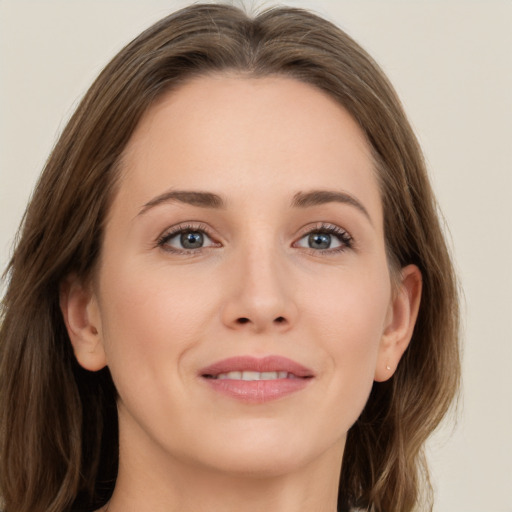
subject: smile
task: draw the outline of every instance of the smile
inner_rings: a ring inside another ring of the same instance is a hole
[[[312,370],[290,359],[280,356],[269,356],[262,358],[257,358],[250,356],[240,356],[219,361],[200,370],[200,378],[216,393],[248,404],[259,404],[278,399],[300,391],[307,387],[314,379],[314,374]]]

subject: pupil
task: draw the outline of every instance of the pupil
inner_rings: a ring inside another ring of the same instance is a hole
[[[323,233],[317,233],[315,234],[310,234],[308,240],[310,248],[321,249],[329,249],[331,242],[331,235]]]
[[[180,240],[183,247],[187,249],[193,249],[202,247],[203,243],[203,237],[202,233],[198,232],[187,232],[181,234]]]

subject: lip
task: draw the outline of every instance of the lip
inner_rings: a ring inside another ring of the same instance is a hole
[[[281,356],[273,355],[261,358],[249,356],[238,356],[218,361],[200,370],[198,375],[212,390],[240,401],[248,403],[263,403],[285,397],[301,390],[308,386],[315,376],[312,370],[288,358]],[[258,380],[250,381],[239,379],[216,379],[216,375],[228,373],[235,371],[274,372],[284,372],[292,374],[293,378],[281,378],[270,380]]]

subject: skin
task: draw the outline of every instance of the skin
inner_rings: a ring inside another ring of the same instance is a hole
[[[82,283],[71,275],[62,286],[61,306],[78,362],[91,371],[108,365],[119,393],[120,471],[108,512],[231,511],[335,511],[339,473],[347,431],[361,413],[374,381],[390,379],[410,339],[421,295],[421,275],[414,265],[402,269],[398,288],[393,290],[385,252],[382,205],[368,145],[359,126],[337,102],[312,86],[284,77],[250,78],[218,75],[198,78],[164,97],[145,114],[125,151],[120,185],[108,218],[100,262],[93,283]],[[312,369],[315,376],[302,391],[262,404],[248,404],[215,392],[197,375],[200,369],[219,360],[237,355],[265,356],[275,354],[288,357]],[[222,196],[224,208],[213,208],[172,201],[151,202],[163,194],[178,190],[209,192]],[[301,208],[290,206],[295,196],[315,189],[346,193],[366,210],[346,202],[331,201]],[[172,228],[182,225],[207,234],[204,247],[183,254],[179,235],[158,243]],[[311,246],[307,233],[318,231],[320,225],[335,226],[344,236],[330,235],[331,246],[323,251]]]

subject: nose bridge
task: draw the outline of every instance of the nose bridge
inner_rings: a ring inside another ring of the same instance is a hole
[[[231,284],[224,311],[224,322],[232,328],[240,328],[260,331],[270,328],[278,328],[282,330],[292,325],[296,318],[293,284],[288,275],[290,270],[286,262],[286,255],[273,236],[263,236],[259,235],[246,238],[233,252],[233,260],[230,265],[231,275],[230,280]]]

